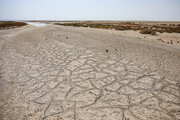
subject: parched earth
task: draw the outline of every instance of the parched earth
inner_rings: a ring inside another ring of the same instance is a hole
[[[41,119],[54,120],[137,120],[176,120],[180,119],[180,101],[179,86],[178,82],[173,82],[166,80],[166,77],[155,70],[151,69],[145,65],[131,59],[122,57],[118,57],[114,55],[107,55],[100,52],[94,52],[93,50],[66,43],[54,38],[50,39],[48,35],[46,40],[40,41],[27,54],[15,47],[9,46],[7,50],[4,52],[0,62],[1,68],[1,79],[3,80],[3,84],[8,84],[2,89],[5,89],[2,95],[0,106],[0,116],[2,120],[37,120]],[[28,32],[23,35],[28,37]],[[28,48],[23,42],[23,47]]]

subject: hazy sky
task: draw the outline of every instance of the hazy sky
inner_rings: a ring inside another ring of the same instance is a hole
[[[180,0],[0,0],[0,20],[56,20],[149,20],[170,21],[180,21]]]

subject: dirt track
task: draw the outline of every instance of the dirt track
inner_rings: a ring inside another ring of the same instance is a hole
[[[180,49],[158,44],[123,36],[117,31],[92,29],[86,28],[78,28],[58,26],[47,26],[38,28],[30,26],[11,30],[0,31],[0,78],[0,101],[0,115],[1,119],[9,119],[13,120],[22,119],[35,119],[81,120],[133,120],[137,119],[144,120],[176,120],[180,119],[180,67]]]

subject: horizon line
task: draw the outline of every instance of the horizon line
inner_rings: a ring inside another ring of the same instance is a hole
[[[41,19],[43,20],[39,19],[35,19],[29,20],[30,19],[26,20],[25,19],[23,20],[17,20],[13,19],[15,20],[11,19],[0,19],[0,21],[116,21],[114,22],[118,21],[116,22],[121,21],[133,21],[137,22],[135,21],[139,22],[143,21],[141,22],[180,22],[180,20],[104,20],[106,19],[102,20],[103,19],[99,20],[98,19],[96,20],[83,20],[81,19],[77,20],[79,19],[69,20],[61,20],[53,19],[55,20],[51,19]]]

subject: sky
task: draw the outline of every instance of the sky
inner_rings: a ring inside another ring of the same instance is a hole
[[[160,21],[180,21],[180,0],[0,0],[0,20],[139,20]]]

